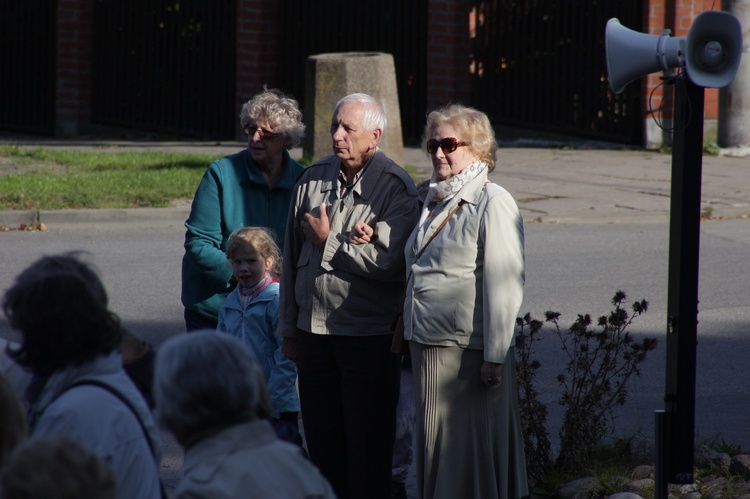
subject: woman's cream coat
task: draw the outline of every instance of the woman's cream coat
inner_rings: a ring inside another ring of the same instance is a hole
[[[428,345],[456,346],[484,351],[484,361],[503,363],[509,347],[514,345],[515,320],[523,298],[524,270],[524,246],[523,221],[517,206],[511,195],[503,188],[487,181],[486,170],[461,188],[455,197],[434,208],[434,217],[428,217],[422,226],[424,235],[419,239],[420,227],[415,228],[407,241],[406,248],[407,289],[404,311],[405,339]],[[442,222],[460,202],[458,210],[443,228],[430,240]]]

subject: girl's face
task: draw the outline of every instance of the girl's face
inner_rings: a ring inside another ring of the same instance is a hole
[[[274,261],[273,257],[264,258],[260,254],[252,245],[244,245],[236,249],[230,261],[231,262],[233,275],[238,282],[245,288],[252,288],[260,282],[270,270]]]

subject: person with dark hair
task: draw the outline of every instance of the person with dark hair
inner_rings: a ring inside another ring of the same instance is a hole
[[[8,349],[8,355],[34,375],[27,393],[29,408],[29,423],[32,438],[64,436],[76,441],[111,465],[117,480],[119,498],[156,498],[161,494],[158,470],[161,448],[161,441],[148,406],[139,392],[122,368],[122,359],[117,349],[123,335],[119,318],[106,307],[106,291],[91,268],[86,279],[81,272],[67,270],[76,265],[68,260],[66,270],[53,269],[40,270],[44,263],[43,258],[21,273],[4,297],[2,305],[10,326],[21,333],[22,339],[18,347]],[[60,256],[64,259],[76,259],[72,256]]]
[[[70,499],[74,498],[97,499],[117,499],[117,495],[115,478],[110,468],[99,458],[74,441],[64,438],[48,440],[44,439],[31,440],[18,448],[0,476],[0,496],[4,499]]]
[[[163,426],[173,433],[176,439],[186,450],[182,476],[174,495],[174,499],[207,498],[211,499],[250,497],[259,499],[296,498],[335,499],[334,494],[328,482],[304,455],[300,447],[278,439],[267,417],[268,408],[267,395],[263,374],[250,350],[233,336],[205,330],[170,338],[160,349],[157,355],[154,390],[157,418]]]
[[[304,168],[290,156],[288,150],[301,142],[305,128],[297,101],[277,90],[266,89],[244,104],[239,117],[241,126],[247,135],[247,147],[239,152],[213,162],[206,171],[194,195],[189,217],[186,222],[185,251],[182,263],[182,299],[186,331],[217,328],[219,309],[236,284],[226,263],[225,249],[229,235],[236,229],[243,226],[263,226],[273,230],[279,247],[283,249],[286,219],[296,178]]]
[[[153,406],[151,390],[155,352],[152,345],[131,332],[123,330],[122,337],[118,346],[126,372],[144,397],[149,407]],[[78,251],[74,251],[56,255],[48,255],[41,258],[32,266],[26,269],[19,275],[19,279],[27,279],[33,275],[61,271],[66,271],[80,276],[90,287],[96,298],[100,300],[104,307],[108,306],[108,296],[104,287],[94,269],[82,261],[85,253]],[[15,387],[27,380],[22,378],[17,381],[18,375],[14,375],[12,379]],[[0,358],[0,364],[5,369],[4,363],[12,364]],[[7,370],[9,375],[15,374],[9,365]]]

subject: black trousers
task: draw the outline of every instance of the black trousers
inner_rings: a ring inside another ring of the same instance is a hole
[[[332,485],[339,499],[389,498],[390,492],[392,456],[395,433],[395,421],[399,390],[399,356],[390,353],[392,334],[372,336],[338,336],[313,334],[299,330],[298,334],[297,351],[298,378],[303,424],[310,458]]]
[[[185,308],[184,313],[184,318],[186,325],[186,332],[192,332],[207,329],[216,330],[217,326],[217,321],[204,316],[194,311]]]

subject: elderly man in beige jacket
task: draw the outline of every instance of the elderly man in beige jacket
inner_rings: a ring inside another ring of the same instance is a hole
[[[333,113],[331,132],[334,154],[308,167],[298,179],[288,220],[281,284],[280,306],[281,310],[280,334],[284,336],[284,354],[297,362],[301,405],[306,439],[310,457],[332,484],[339,498],[381,498],[389,496],[396,409],[399,386],[399,357],[389,352],[394,330],[403,305],[405,240],[418,220],[418,200],[414,183],[405,171],[377,148],[387,121],[382,106],[368,94],[352,94],[339,101]]]

